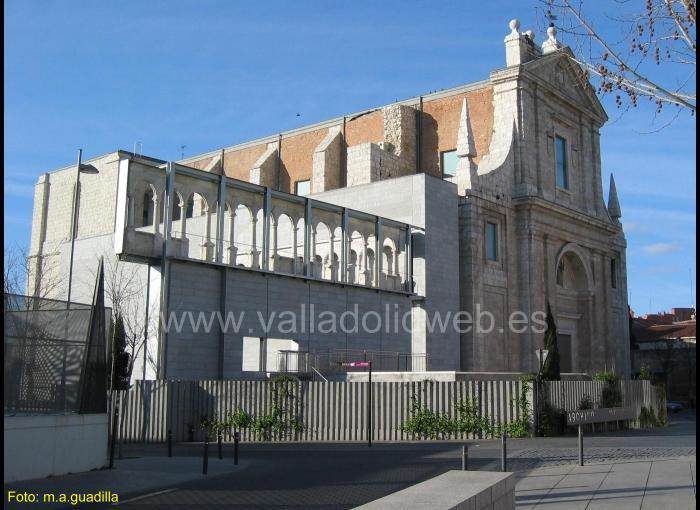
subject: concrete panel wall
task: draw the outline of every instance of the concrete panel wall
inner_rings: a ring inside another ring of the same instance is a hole
[[[164,373],[168,379],[187,379],[218,378],[221,356],[224,378],[240,376],[243,366],[243,348],[253,349],[252,344],[244,344],[244,337],[269,338],[297,341],[301,351],[323,352],[348,349],[397,351],[406,353],[411,351],[411,331],[400,328],[394,332],[394,315],[402,316],[410,311],[410,297],[401,294],[260,273],[238,268],[228,268],[186,261],[172,261],[169,296],[171,316],[182,325],[182,329],[170,328],[166,339],[167,365]],[[374,316],[366,321],[371,333],[363,332],[361,314],[369,312]],[[357,333],[353,330],[351,317],[356,311],[360,322]],[[381,317],[382,329],[374,332],[377,317]],[[225,307],[221,315],[221,292],[225,292]],[[220,318],[227,327],[222,338]],[[391,314],[387,331],[387,305]],[[225,290],[222,286],[222,275],[225,270]],[[272,353],[268,361],[277,358]],[[340,324],[344,317],[346,327]]]
[[[58,414],[39,416],[4,416],[4,483],[87,471],[104,467],[108,459],[108,414]]]
[[[417,174],[313,195],[314,198],[339,205],[353,208],[419,227],[413,231],[413,271],[416,293],[426,299],[413,305],[413,353],[427,353],[431,356],[430,367],[436,370],[459,370],[459,335],[452,327],[443,332],[439,331],[429,332],[427,321],[434,318],[436,313],[456,313],[459,309],[459,263],[458,198],[454,184],[423,174]]]

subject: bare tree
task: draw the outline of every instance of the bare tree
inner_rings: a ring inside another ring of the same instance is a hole
[[[616,0],[608,4],[611,13],[592,14],[593,9],[584,10],[584,0],[541,0],[545,21],[570,38],[566,43],[570,46],[586,78],[593,76],[598,78],[598,94],[602,96],[614,95],[617,108],[637,107],[640,99],[645,97],[655,104],[657,115],[667,105],[675,105],[679,110],[686,109],[693,116],[696,108],[695,76],[696,68],[696,0]],[[591,2],[585,7],[594,7],[597,11],[603,2]],[[606,24],[599,23],[604,17]]]
[[[36,298],[47,299],[54,299],[61,298],[60,294],[64,286],[66,280],[60,269],[60,255],[56,253],[30,256],[25,248],[17,245],[4,248],[4,294],[28,295]]]
[[[145,281],[141,279],[141,273],[135,269],[134,265],[105,254],[105,299],[111,307],[114,320],[120,317],[123,323],[125,336],[125,351],[131,355],[128,370],[129,379],[131,378],[136,360],[143,355],[143,351],[146,347],[146,335],[152,331],[157,322],[158,312],[154,305],[146,303]],[[153,350],[146,350],[146,362],[154,371],[156,367],[156,360],[153,355]]]

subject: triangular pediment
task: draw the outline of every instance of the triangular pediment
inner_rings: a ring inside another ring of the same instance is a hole
[[[563,48],[526,63],[523,67],[529,73],[548,84],[560,94],[581,108],[588,111],[603,122],[607,121],[608,117],[593,87],[585,77],[581,67],[572,59],[573,55],[569,48]]]

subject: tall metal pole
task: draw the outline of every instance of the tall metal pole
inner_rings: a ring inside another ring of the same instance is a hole
[[[70,308],[72,285],[72,279],[74,255],[75,239],[77,231],[77,225],[78,205],[80,190],[80,170],[82,158],[82,149],[78,149],[78,157],[76,170],[77,174],[76,182],[74,194],[71,229],[71,244],[69,268],[67,302],[67,307]]]
[[[579,466],[583,466],[584,464],[583,449],[583,429],[581,424],[579,424],[578,427],[578,438],[579,462]]]

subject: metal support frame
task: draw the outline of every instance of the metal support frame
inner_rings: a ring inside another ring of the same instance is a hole
[[[382,247],[383,245],[381,237],[382,235],[382,218],[376,216],[375,221],[375,268],[374,283],[376,288],[379,289],[381,280],[380,276],[382,268],[382,258],[383,252]]]
[[[308,277],[312,276],[311,246],[312,238],[312,231],[313,229],[312,224],[313,220],[311,199],[305,198],[305,231],[304,254],[305,275]]]
[[[348,228],[349,218],[347,209],[343,208],[341,223],[341,247],[340,266],[341,276],[340,281],[344,283],[348,281],[347,267],[348,263],[348,248],[349,244],[348,239]]]
[[[270,237],[270,220],[271,198],[271,192],[270,188],[265,188],[265,192],[263,198],[263,247],[262,252],[263,260],[262,269],[266,271],[269,270],[269,259]]]
[[[170,262],[168,259],[168,245],[171,237],[172,217],[172,210],[171,205],[173,200],[174,190],[174,184],[176,171],[171,162],[168,162],[166,169],[166,184],[164,196],[164,227],[161,258],[161,272],[160,309],[164,316],[167,316],[169,304]],[[166,379],[167,346],[168,333],[160,328],[159,341],[159,354],[160,362],[158,368],[158,379]]]
[[[225,196],[226,181],[225,176],[221,175],[219,180],[218,195],[217,218],[216,241],[216,261],[223,264],[224,229]]]
[[[404,290],[408,292],[412,292],[412,279],[412,255],[411,251],[412,247],[412,236],[411,227],[408,223],[405,226],[405,237],[404,254],[405,262],[404,260],[405,283]]]

